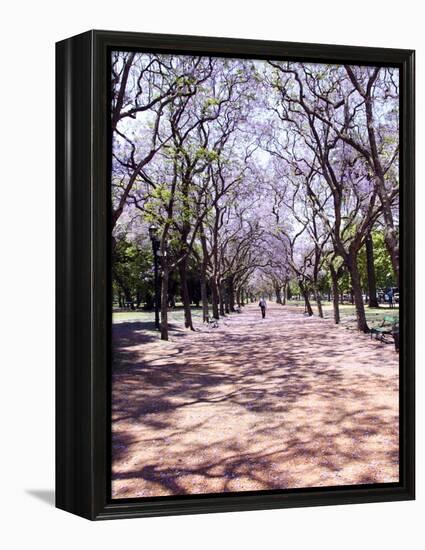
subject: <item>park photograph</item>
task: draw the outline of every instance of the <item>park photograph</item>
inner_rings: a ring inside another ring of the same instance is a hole
[[[400,481],[399,350],[400,267],[399,257],[400,79],[398,67],[310,62],[287,59],[256,59],[116,50],[110,53],[110,102],[111,166],[110,170],[111,442],[111,496],[112,500],[396,484]]]

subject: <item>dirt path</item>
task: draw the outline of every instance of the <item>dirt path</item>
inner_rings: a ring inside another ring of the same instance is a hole
[[[327,486],[398,481],[398,356],[391,345],[384,345],[315,317],[308,318],[294,308],[270,305],[264,321],[256,305],[245,307],[243,314],[231,316],[217,329],[194,332],[174,332],[172,342],[143,341],[138,323],[114,325],[114,345],[117,350],[113,380],[113,497],[120,498],[251,490]]]

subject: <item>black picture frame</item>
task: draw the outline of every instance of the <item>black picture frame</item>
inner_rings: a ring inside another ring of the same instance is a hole
[[[406,50],[202,37],[101,31],[93,30],[56,43],[56,203],[57,229],[56,252],[57,262],[56,281],[56,507],[92,520],[166,515],[405,500],[414,499],[415,492],[414,291],[414,182],[415,160],[414,81],[414,51]],[[400,482],[393,484],[290,490],[267,492],[169,497],[121,501],[110,499],[107,487],[110,482],[109,431],[110,358],[109,263],[109,195],[108,164],[110,157],[108,134],[108,56],[112,49],[136,50],[153,52],[299,60],[316,62],[389,65],[400,68],[400,161],[401,193],[400,202],[401,252],[400,363]]]

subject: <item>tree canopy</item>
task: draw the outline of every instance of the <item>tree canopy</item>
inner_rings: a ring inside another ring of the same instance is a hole
[[[363,293],[373,287],[398,286],[399,114],[399,77],[397,68],[318,64],[286,61],[265,61],[177,55],[113,52],[111,77],[113,149],[112,176],[113,275],[115,296],[138,304],[152,302],[152,256],[148,227],[155,226],[161,272],[161,336],[168,339],[168,311],[178,290],[185,310],[185,326],[193,329],[190,303],[202,301],[203,319],[227,314],[247,299],[271,292],[281,304],[293,290],[301,294],[309,314],[313,314],[310,302],[314,298],[321,316],[323,294],[334,295],[335,319],[338,323],[338,294],[349,288],[355,303],[359,330],[367,332]],[[370,257],[377,280],[371,285]],[[364,246],[369,238],[369,257]]]

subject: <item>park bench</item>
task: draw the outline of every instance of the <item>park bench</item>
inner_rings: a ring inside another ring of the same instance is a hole
[[[387,337],[392,336],[394,340],[396,351],[398,351],[399,345],[399,322],[396,317],[388,316],[384,316],[381,324],[375,327],[371,328],[370,334],[372,338],[375,334],[375,338],[383,342],[388,342]]]

